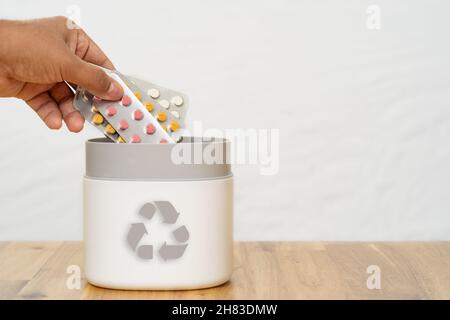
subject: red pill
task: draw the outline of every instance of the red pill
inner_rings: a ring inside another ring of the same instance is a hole
[[[125,95],[123,96],[121,101],[123,106],[129,106],[132,102],[131,98],[129,96]]]
[[[106,114],[111,117],[115,115],[117,113],[117,109],[113,106],[108,106],[106,110]]]
[[[129,126],[127,122],[128,121],[122,120],[119,123],[119,128],[120,130],[124,130],[128,129],[128,125]]]
[[[139,110],[135,110],[133,114],[133,116],[134,120],[138,120],[136,121],[142,120],[143,116],[144,116],[142,112]]]
[[[131,142],[134,143],[140,143],[141,141],[141,137],[140,139],[139,135],[133,135],[131,138]]]
[[[168,142],[166,139],[161,139],[160,142],[162,144],[164,144]]]
[[[151,135],[155,133],[156,129],[154,125],[152,124],[148,124],[146,127],[146,134],[147,134]]]

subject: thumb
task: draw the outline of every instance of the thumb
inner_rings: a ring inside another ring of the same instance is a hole
[[[67,65],[64,74],[66,79],[65,80],[85,88],[89,92],[102,99],[115,101],[121,99],[123,95],[123,90],[119,83],[118,83],[106,74],[104,70],[97,66],[86,62],[76,57],[74,62]]]

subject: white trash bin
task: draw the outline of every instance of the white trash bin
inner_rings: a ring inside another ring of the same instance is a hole
[[[211,140],[188,138],[178,144],[124,144],[114,143],[105,138],[87,140],[86,145],[86,174],[84,178],[84,220],[85,274],[88,281],[97,286],[121,289],[195,289],[216,286],[228,281],[232,272],[233,227],[233,178],[227,158],[230,142],[220,139]],[[194,153],[199,151],[223,159],[217,163],[192,163],[176,164],[173,157],[181,154],[185,156],[190,149]],[[175,152],[174,148],[184,148],[182,152]]]

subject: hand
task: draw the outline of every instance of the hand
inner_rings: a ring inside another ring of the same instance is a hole
[[[119,100],[123,94],[122,87],[109,77],[98,66],[113,69],[113,64],[84,31],[78,28],[67,28],[74,23],[67,24],[67,17],[55,17],[43,19],[26,21],[14,21],[0,20],[0,97],[16,97],[25,101],[51,129],[59,129],[64,121],[71,132],[79,132],[84,126],[84,117],[73,107],[73,93],[64,81],[74,85],[80,85],[96,96],[108,100]]]

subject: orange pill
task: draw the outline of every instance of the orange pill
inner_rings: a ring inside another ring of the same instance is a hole
[[[97,125],[98,125],[102,124],[104,120],[102,115],[98,113],[95,113],[92,117],[92,122]]]
[[[166,113],[164,112],[158,112],[157,116],[157,120],[161,122],[162,122],[166,121],[167,117]]]
[[[109,134],[111,134],[111,135],[116,133],[116,131],[112,126],[111,124],[107,124],[105,128],[105,132]]]
[[[180,128],[180,124],[176,121],[171,121],[169,127],[169,129],[173,132],[174,132],[178,129]]]
[[[146,109],[150,112],[152,112],[154,108],[153,104],[150,102],[146,102],[145,105]]]
[[[134,91],[134,94],[138,100],[141,100],[142,98],[142,96],[140,92],[136,91],[135,93]]]

